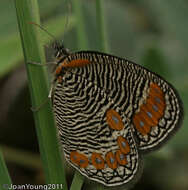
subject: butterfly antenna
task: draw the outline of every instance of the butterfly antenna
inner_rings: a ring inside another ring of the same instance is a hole
[[[32,24],[38,27],[42,30],[46,32],[51,38],[55,40],[56,43],[58,41],[55,36],[50,33],[44,28],[40,25],[34,22],[29,22],[29,24]]]
[[[72,11],[72,7],[70,1],[69,0],[65,0],[67,5],[68,11],[67,16],[66,14],[66,19],[64,27],[65,29],[63,35],[63,39],[62,37],[63,40],[61,41],[64,41],[65,34],[67,29],[68,29],[69,23],[69,19]]]

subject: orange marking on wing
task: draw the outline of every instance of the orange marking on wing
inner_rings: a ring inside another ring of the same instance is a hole
[[[165,101],[164,94],[161,89],[157,84],[152,83],[150,86],[151,89],[149,93],[149,97],[151,97],[154,105],[155,105],[159,108],[158,109],[159,114],[160,112],[161,118],[164,113],[164,111],[166,104],[165,106]]]
[[[138,116],[138,113],[136,113],[133,118],[133,123],[136,128],[142,135],[146,135],[147,134],[144,129],[143,126],[140,126],[140,120]]]
[[[161,112],[160,114],[159,107],[156,103],[153,98],[149,97],[148,98],[146,102],[146,105],[147,109],[151,112],[158,124],[158,119],[162,118],[161,117],[161,113],[162,114]],[[155,112],[154,107],[155,105],[157,110]]]
[[[163,93],[161,89],[157,84],[153,83],[151,83],[150,86],[150,91],[158,96],[163,96]]]
[[[116,169],[118,165],[117,162],[115,155],[111,152],[108,152],[105,157],[106,162],[108,166],[112,169]]]
[[[145,121],[148,125],[152,126],[156,126],[158,123],[157,117],[156,119],[150,110],[149,111],[147,104],[143,104],[140,109],[140,113],[142,114]]]
[[[146,103],[140,106],[140,111],[133,116],[133,122],[136,128],[142,135],[146,135],[150,132],[151,128],[152,127],[158,125],[159,119],[164,115],[165,105],[165,101],[164,94],[160,87],[157,84],[153,83],[151,85],[150,83],[150,88],[148,98],[146,99]]]
[[[121,152],[124,154],[128,154],[130,151],[130,147],[128,142],[124,137],[120,136],[118,136],[117,141],[119,147]]]
[[[155,96],[154,97],[152,93],[150,96],[154,106],[155,104],[158,108],[158,112],[161,114],[159,115],[163,115],[165,107],[165,105],[164,98],[160,98]],[[158,102],[159,101],[161,102]]]
[[[86,65],[92,62],[88,61],[90,60],[84,59],[76,59],[69,62],[65,61],[64,61],[57,67],[55,72],[56,72],[57,75],[61,73],[62,69],[68,67],[81,67]]]
[[[66,62],[64,63],[63,61],[62,66],[65,67],[81,67],[86,65],[92,62],[88,61],[90,60],[84,59],[74,59],[76,60],[72,60],[72,61],[68,63]]]
[[[62,70],[62,64],[58,66],[55,71],[56,75],[60,74]]]
[[[76,151],[72,151],[70,154],[70,158],[71,162],[77,165],[81,168],[86,168],[88,166],[89,162],[87,157],[83,154],[79,153]]]
[[[135,114],[133,118],[133,122],[136,128],[142,135],[146,135],[150,132],[151,128],[151,127],[147,122],[144,116],[145,115],[140,112],[139,112]]]
[[[101,154],[93,152],[91,158],[92,163],[95,167],[97,170],[101,170],[104,169],[105,163],[103,158],[102,158]]]
[[[120,116],[115,110],[111,109],[107,111],[106,116],[106,120],[109,125],[111,129],[118,130],[122,130],[124,127],[122,120]]]
[[[128,163],[127,160],[126,155],[124,154],[119,150],[117,150],[115,154],[117,161],[120,165],[126,165]]]

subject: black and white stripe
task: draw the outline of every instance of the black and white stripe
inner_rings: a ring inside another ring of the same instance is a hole
[[[53,104],[56,120],[66,159],[71,164],[69,155],[71,151],[77,150],[85,154],[90,159],[92,152],[98,152],[104,157],[107,152],[117,150],[117,136],[121,135],[127,139],[131,147],[131,151],[127,158],[129,162],[126,167],[121,166],[115,171],[106,167],[103,171],[98,171],[91,165],[86,169],[80,168],[74,165],[82,174],[105,185],[110,186],[125,184],[134,181],[141,172],[141,160],[138,151],[148,151],[159,146],[164,141],[173,133],[174,129],[178,128],[182,119],[183,111],[179,97],[173,87],[162,78],[138,65],[123,59],[110,55],[93,52],[79,52],[71,54],[65,58],[68,64],[71,60],[84,59],[88,60],[92,63],[82,67],[64,68],[61,73],[62,79],[62,83],[56,83],[54,88],[53,97]],[[145,100],[147,96],[149,86],[151,82],[156,83],[161,89],[165,95],[166,107],[164,117],[160,120],[159,125],[146,136],[143,137],[134,127],[132,121],[133,116],[140,106]],[[120,114],[124,125],[124,129],[120,131],[113,131],[108,125],[106,121],[106,111],[109,109],[114,109]]]

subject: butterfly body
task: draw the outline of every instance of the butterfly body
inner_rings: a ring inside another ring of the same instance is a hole
[[[142,171],[142,153],[148,152],[161,146],[179,127],[182,120],[183,110],[181,101],[176,91],[171,85],[158,75],[130,61],[110,55],[98,52],[88,51],[81,51],[83,52],[69,53],[64,56],[60,53],[58,54],[59,58],[58,65],[55,72],[55,82],[53,90],[53,107],[59,134],[66,160],[75,168],[88,178],[108,186],[115,186],[135,182]]]

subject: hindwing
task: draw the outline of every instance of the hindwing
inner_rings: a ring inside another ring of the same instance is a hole
[[[62,84],[57,84],[54,94],[54,111],[56,118],[57,125],[59,129],[60,139],[62,142],[64,152],[66,160],[74,167],[80,171],[84,175],[89,178],[99,182],[107,186],[113,186],[135,181],[141,172],[141,159],[138,153],[137,146],[129,123],[126,116],[114,101],[110,99],[106,93],[96,85],[77,74],[70,72],[66,72],[62,78]],[[109,121],[112,117],[116,118],[116,122],[121,122],[121,129],[113,129],[114,124]]]

